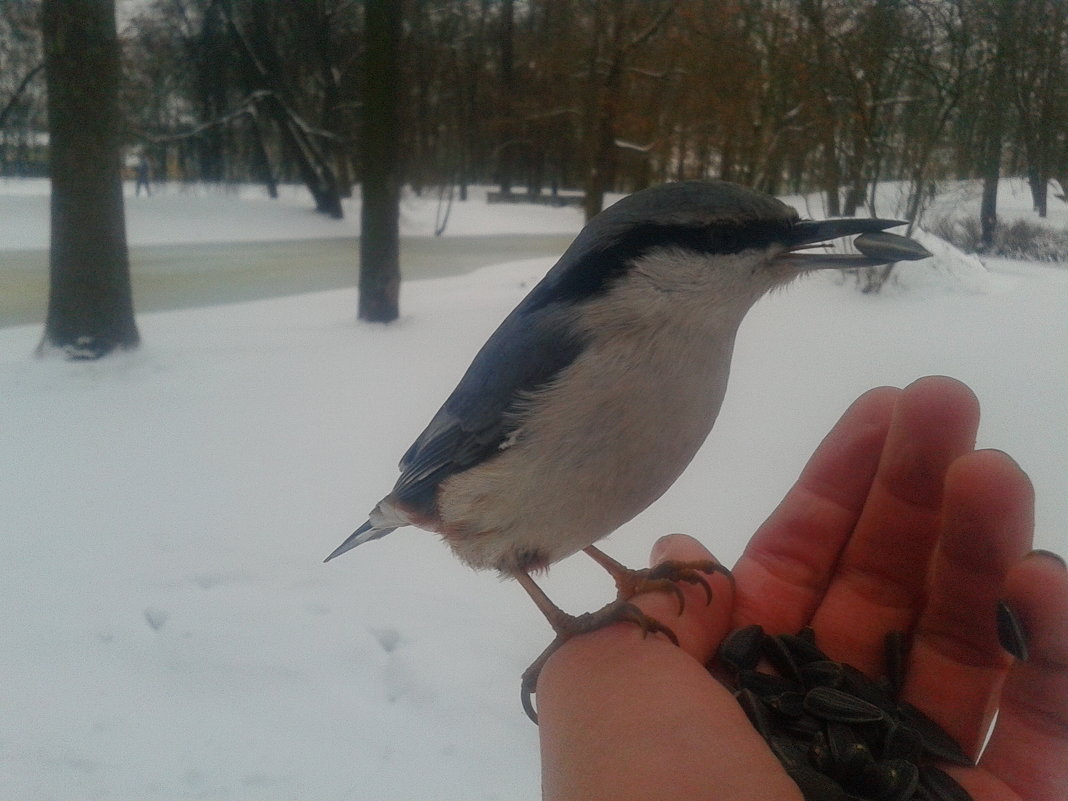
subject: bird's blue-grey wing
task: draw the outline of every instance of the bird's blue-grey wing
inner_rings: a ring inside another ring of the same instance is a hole
[[[526,302],[513,311],[484,345],[455,389],[423,432],[405,454],[400,463],[401,474],[392,492],[393,497],[407,506],[430,511],[437,485],[450,475],[467,469],[497,453],[517,425],[518,405],[527,394],[552,381],[578,355],[580,344],[567,324],[568,310],[556,303],[530,310]]]
[[[605,288],[627,265],[611,251],[612,237],[604,235],[596,225],[587,225],[552,268],[488,339],[451,395],[400,462],[401,475],[391,495],[414,509],[432,510],[436,486],[448,476],[468,468],[498,453],[519,422],[517,405],[534,390],[549,383],[576,358],[583,346],[574,328],[575,304]]]

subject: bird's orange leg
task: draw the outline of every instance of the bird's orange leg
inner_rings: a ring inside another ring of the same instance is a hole
[[[521,695],[524,712],[537,724],[537,715],[530,698],[536,691],[538,677],[542,668],[550,656],[571,637],[598,629],[619,622],[631,622],[637,624],[644,633],[663,633],[677,646],[679,641],[671,629],[647,615],[626,599],[619,598],[597,611],[576,616],[568,614],[555,605],[526,572],[516,572],[514,576],[546,618],[556,633],[556,637],[542,653],[522,674]]]
[[[678,639],[670,628],[648,616],[629,601],[637,594],[648,591],[670,591],[678,598],[680,615],[684,606],[684,594],[675,582],[682,581],[703,586],[709,604],[714,594],[705,576],[722,572],[733,584],[733,577],[728,569],[714,561],[666,561],[652,568],[637,570],[628,568],[593,545],[583,550],[612,576],[617,586],[617,599],[597,611],[576,616],[567,613],[554,604],[527,572],[515,572],[515,577],[556,632],[556,637],[523,674],[521,695],[524,711],[536,723],[538,719],[530,698],[536,691],[538,675],[549,657],[565,642],[573,636],[592,631],[617,622],[632,622],[641,627],[643,634],[662,633],[678,646]]]

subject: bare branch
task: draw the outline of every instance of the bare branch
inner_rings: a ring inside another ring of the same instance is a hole
[[[623,49],[623,53],[628,53],[639,47],[658,32],[659,30],[674,13],[678,4],[677,2],[672,2],[665,7],[661,12],[645,29],[634,36],[631,40]]]
[[[44,63],[40,62],[28,71],[14,91],[8,102],[0,112],[0,131],[4,128],[8,118],[14,109],[20,97],[25,91],[34,78],[44,69]]]

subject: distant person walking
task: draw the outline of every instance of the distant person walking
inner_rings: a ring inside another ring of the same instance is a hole
[[[136,168],[135,197],[140,195],[141,188],[144,187],[147,196],[151,197],[150,182],[150,165],[145,155],[141,153]]]

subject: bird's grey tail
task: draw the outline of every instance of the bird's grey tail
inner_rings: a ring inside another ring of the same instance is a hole
[[[365,542],[380,538],[393,531],[396,527],[388,527],[378,528],[369,520],[360,527],[354,532],[324,560],[325,563]]]

